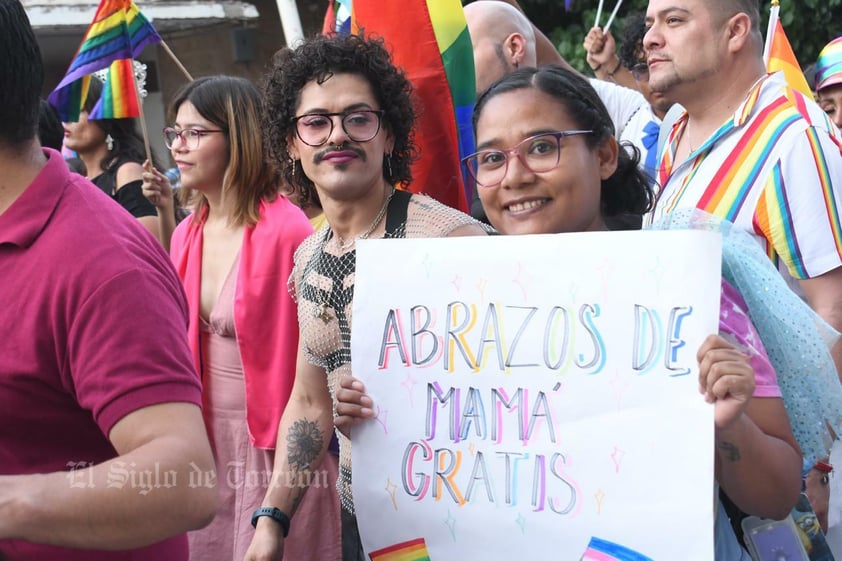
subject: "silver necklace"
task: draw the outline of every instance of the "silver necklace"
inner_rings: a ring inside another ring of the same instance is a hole
[[[351,238],[348,242],[344,242],[341,236],[334,233],[340,250],[345,251],[353,247],[356,241],[360,239],[367,239],[370,235],[383,219],[386,213],[389,203],[395,192],[395,188],[393,186],[385,199],[378,213],[368,228],[361,234]]]
[[[370,225],[365,232],[360,235],[350,239],[349,242],[343,242],[342,238],[331,231],[327,235],[335,235],[337,243],[341,251],[345,251],[354,246],[357,239],[367,239],[383,219],[386,213],[389,203],[395,193],[395,189],[393,186],[390,192],[385,199],[381,208]],[[324,294],[313,315],[320,320],[326,325],[332,320],[334,316],[330,311],[333,292],[336,286],[341,281],[333,277],[330,291]],[[320,249],[319,260],[320,265],[329,236]]]

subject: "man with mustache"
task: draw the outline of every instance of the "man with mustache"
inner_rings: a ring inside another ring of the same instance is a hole
[[[753,234],[786,275],[796,279],[809,304],[834,327],[842,329],[842,229],[838,214],[842,191],[842,156],[838,131],[813,101],[787,87],[782,73],[767,75],[762,56],[763,40],[760,31],[757,3],[750,0],[650,0],[646,16],[647,33],[643,39],[649,68],[649,87],[686,107],[670,133],[657,175],[662,188],[652,220],[683,208],[696,208],[727,219]],[[834,357],[841,365],[839,347]]]
[[[335,392],[341,378],[351,374],[351,313],[355,279],[356,240],[382,238],[439,237],[485,234],[486,230],[475,220],[428,197],[400,190],[412,180],[410,164],[417,155],[413,134],[416,113],[410,97],[411,86],[401,70],[394,66],[382,41],[356,35],[313,38],[294,49],[285,49],[276,54],[264,91],[264,124],[271,155],[288,185],[305,197],[316,192],[328,224],[305,240],[295,253],[295,267],[289,280],[289,289],[298,306],[300,338],[295,385],[279,426],[273,477],[277,480],[308,482],[327,451],[333,430]],[[245,561],[281,560],[285,538],[289,532],[307,532],[290,521],[307,485],[271,485],[265,496],[262,509],[254,514],[255,533]],[[338,489],[342,508],[343,560],[360,561],[364,558],[357,527],[351,490],[351,443],[346,434],[340,436]]]
[[[662,154],[657,176],[662,189],[649,221],[654,221],[680,209],[696,209],[725,218],[754,236],[796,290],[800,290],[812,308],[836,329],[842,328],[842,226],[839,215],[842,192],[842,157],[839,132],[813,100],[788,87],[782,73],[768,75],[762,57],[763,45],[757,3],[751,0],[650,0],[646,16],[647,31],[644,42],[649,70],[649,87],[686,107],[673,126]],[[808,493],[813,501],[827,490],[814,483],[820,479],[815,470],[807,476]],[[838,370],[842,362],[842,343],[832,349]]]

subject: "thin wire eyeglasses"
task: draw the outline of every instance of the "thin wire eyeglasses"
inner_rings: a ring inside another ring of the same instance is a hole
[[[220,130],[196,129],[183,129],[179,131],[171,127],[163,128],[163,133],[165,144],[169,149],[173,149],[176,139],[180,140],[188,150],[194,150],[198,148],[201,137],[207,134],[216,133],[222,133],[226,131]]]
[[[516,155],[525,168],[534,173],[541,173],[550,171],[559,165],[561,152],[561,140],[565,137],[592,133],[592,130],[568,130],[543,133],[527,137],[512,148],[504,150],[494,149],[482,150],[465,157],[462,161],[477,184],[483,187],[492,187],[501,183],[506,176],[511,155]]]
[[[353,111],[326,113],[311,113],[293,118],[297,135],[301,141],[310,146],[315,147],[321,146],[327,142],[334,130],[334,117],[340,117],[342,128],[351,140],[355,142],[366,142],[372,140],[379,132],[384,111],[380,110],[355,110]]]

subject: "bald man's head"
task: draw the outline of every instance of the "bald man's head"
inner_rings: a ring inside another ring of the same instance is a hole
[[[502,1],[488,0],[478,0],[463,7],[472,41],[475,67],[477,92],[481,93],[502,76],[521,66],[535,66],[537,61],[535,37],[531,24],[524,14],[509,4]]]

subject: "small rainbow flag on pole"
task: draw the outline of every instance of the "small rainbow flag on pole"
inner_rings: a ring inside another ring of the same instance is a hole
[[[323,24],[322,34],[328,34],[332,33],[347,34],[350,32],[351,9],[351,0],[330,0],[328,9]]]
[[[101,97],[90,113],[89,119],[109,119],[133,117],[139,116],[140,111],[135,78],[133,74],[134,70],[132,58],[113,61],[107,71]]]
[[[88,90],[90,74],[110,66],[116,60],[136,58],[148,44],[160,42],[161,38],[149,21],[143,16],[132,0],[102,0],[89,27],[64,77],[48,99],[56,107],[63,122],[77,120]],[[115,99],[127,100],[133,96],[136,101],[123,103],[118,107],[135,108],[134,114],[121,114],[120,117],[137,117],[137,90],[133,87],[119,91],[112,92],[111,96]],[[128,86],[124,80],[111,80],[111,88]],[[130,84],[134,83],[132,75],[123,76],[131,79]],[[116,71],[110,70],[109,75]],[[130,61],[127,66],[131,68]]]
[[[585,552],[579,561],[654,561],[650,558],[624,546],[598,538],[592,537]]]
[[[813,95],[780,21],[779,14],[780,7],[779,0],[772,0],[769,23],[764,50],[764,58],[768,72],[783,71],[788,85],[812,99]]]
[[[421,156],[413,168],[413,183],[408,187],[411,191],[426,194],[449,206],[468,212],[473,193],[461,165],[461,158],[473,152],[475,144],[471,120],[475,99],[475,79],[472,47],[466,21],[460,0],[406,0],[401,2],[377,0],[354,0],[352,6],[351,32],[356,32],[363,27],[366,33],[380,35],[391,49],[394,63],[404,69],[420,101],[419,118],[416,127],[416,140]]]
[[[424,538],[417,539],[397,544],[369,553],[371,561],[430,561]]]

